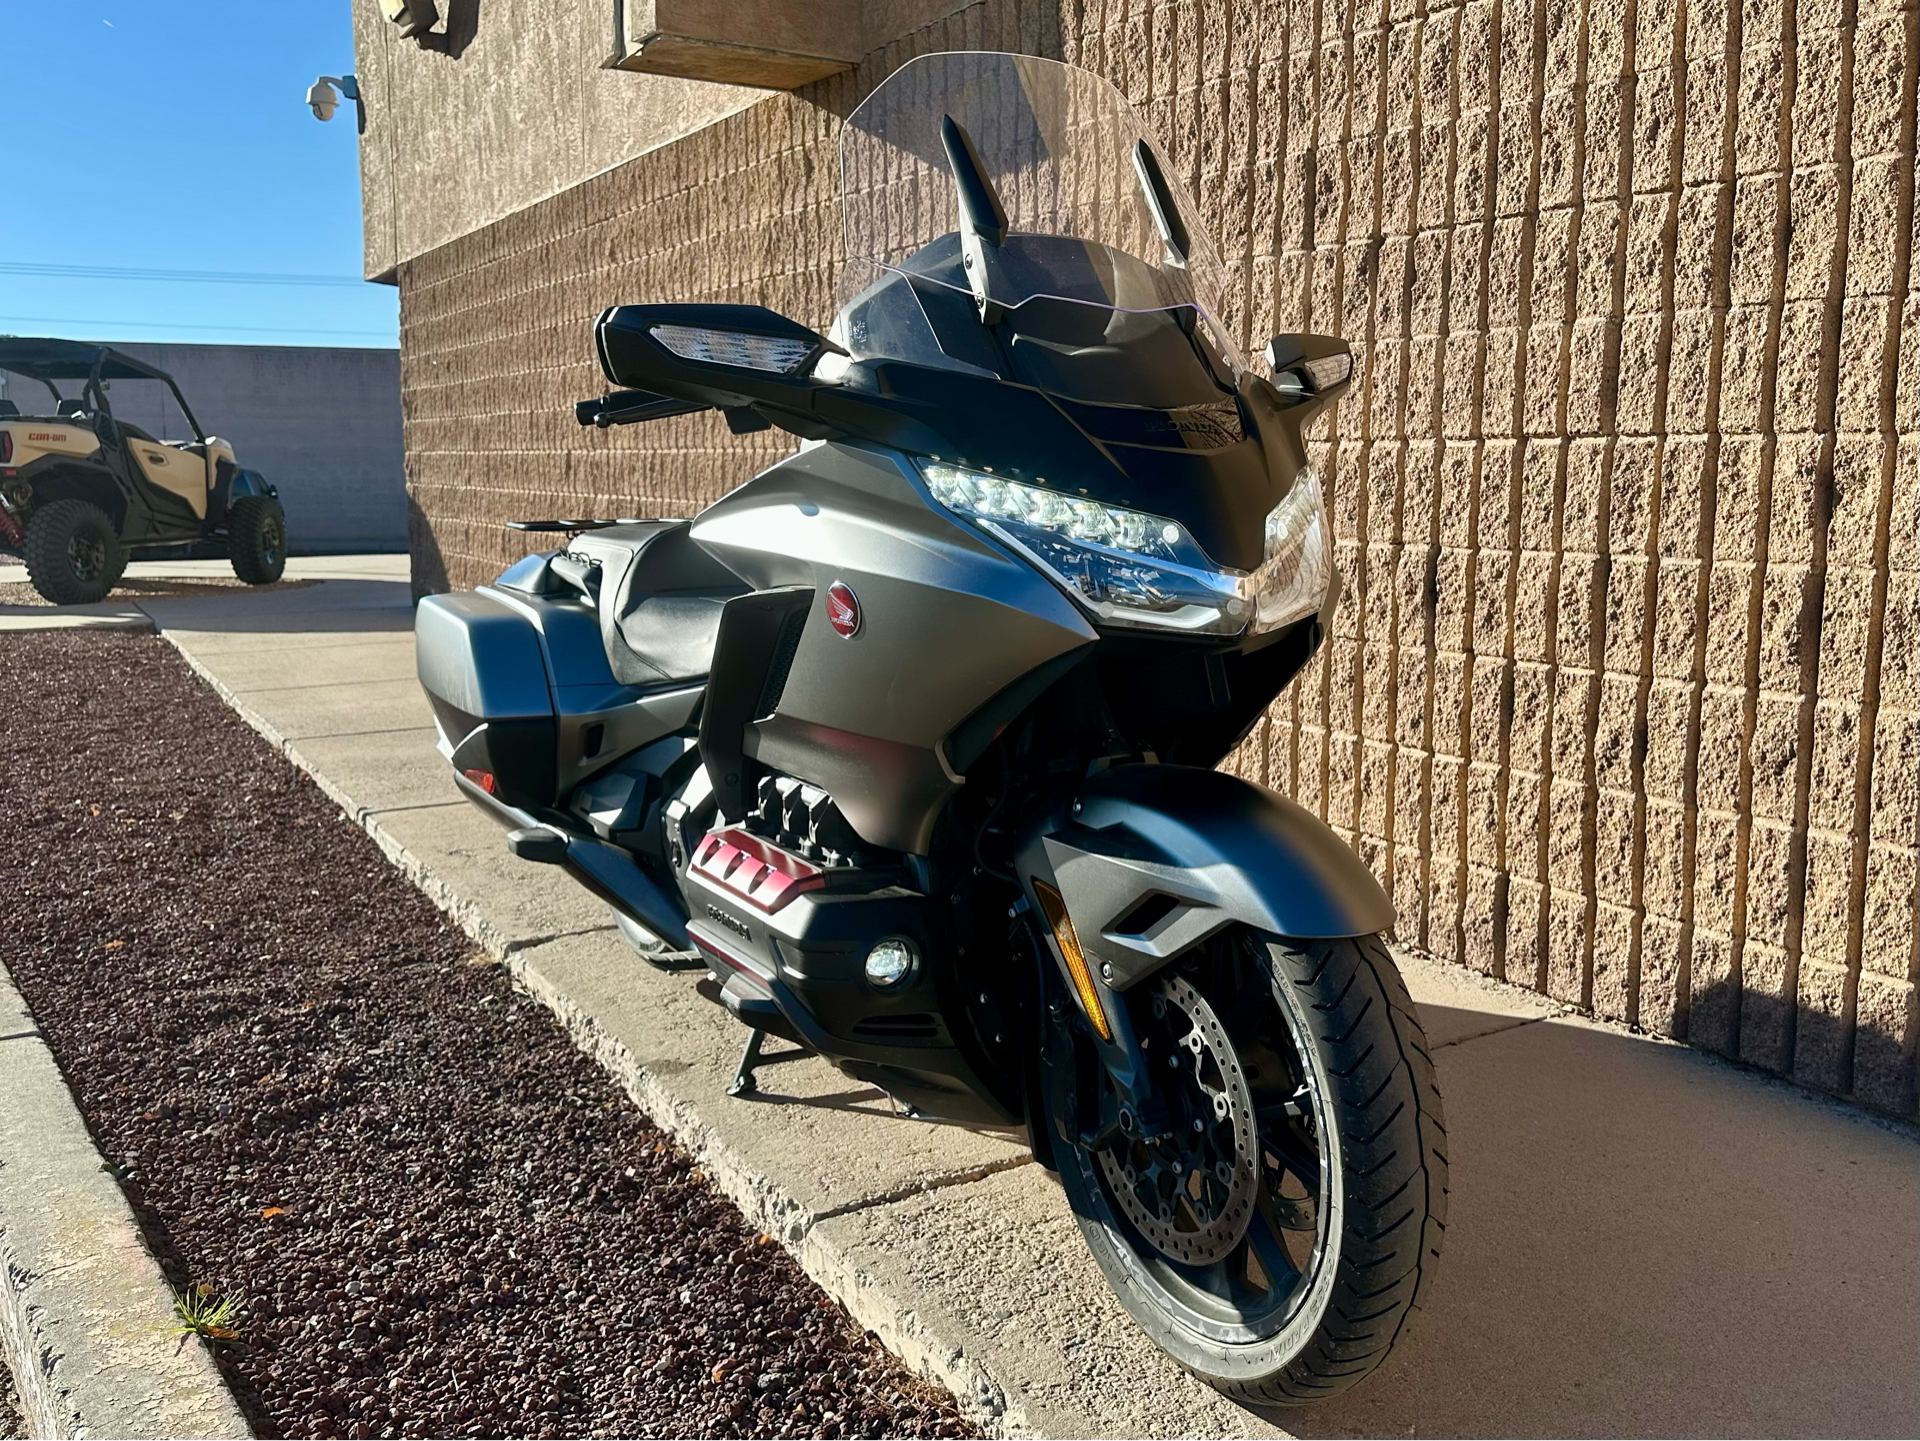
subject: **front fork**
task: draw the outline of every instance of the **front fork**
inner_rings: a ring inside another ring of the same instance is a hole
[[[1070,971],[1055,940],[1043,933],[1024,898],[1014,911],[1036,953],[1040,995],[1038,1043],[1046,1058],[1042,1073],[1056,1138],[1087,1151],[1098,1151],[1121,1139],[1151,1142],[1171,1135],[1175,1118],[1153,1078],[1124,994],[1107,987],[1099,977],[1090,977],[1109,1034],[1102,1038],[1075,991]],[[1098,1114],[1083,1116],[1073,1098],[1079,1090],[1072,1081],[1077,1048],[1086,1045],[1105,1075],[1107,1084],[1097,1088]]]

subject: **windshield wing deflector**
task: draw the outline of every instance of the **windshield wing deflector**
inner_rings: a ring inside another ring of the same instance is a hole
[[[955,183],[961,226],[963,267],[984,324],[997,323],[1005,309],[995,298],[992,280],[999,268],[997,252],[1007,239],[1008,225],[1005,207],[987,174],[971,135],[950,115],[944,115],[941,128],[942,143]]]
[[[1190,234],[1153,149],[1146,139],[1136,139],[1132,149],[1132,158],[1145,200],[1172,264],[1184,268],[1191,248]]]
[[[1009,321],[1031,300],[1073,330],[1053,301],[1117,312],[1161,313],[1186,326],[1191,314],[1236,375],[1244,368],[1227,317],[1233,287],[1178,169],[1125,97],[1105,77],[1032,55],[958,51],[916,56],[881,83],[847,118],[841,130],[841,203],[848,257],[837,286],[848,344],[857,359],[887,358],[929,365],[981,364],[974,341],[987,328],[1002,340]],[[963,300],[969,338],[931,320],[941,289]]]

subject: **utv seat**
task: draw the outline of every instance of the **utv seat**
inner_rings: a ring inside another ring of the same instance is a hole
[[[687,521],[662,521],[611,527],[579,535],[569,549],[601,562],[599,619],[612,674],[623,684],[652,686],[683,685],[704,679],[709,672],[724,604],[752,589],[692,540]]]

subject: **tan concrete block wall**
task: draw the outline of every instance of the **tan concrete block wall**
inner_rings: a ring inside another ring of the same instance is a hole
[[[499,523],[523,515],[691,513],[787,448],[772,436],[734,438],[710,415],[606,434],[576,429],[567,403],[602,389],[588,346],[590,318],[608,302],[702,298],[757,301],[824,326],[840,246],[833,184],[837,119],[909,54],[945,48],[1013,49],[1060,57],[1106,73],[1143,107],[1211,217],[1239,282],[1233,321],[1254,345],[1271,330],[1338,330],[1355,344],[1360,381],[1312,447],[1331,488],[1346,597],[1331,642],[1229,764],[1317,809],[1368,860],[1398,902],[1402,938],[1465,965],[1895,1112],[1912,1112],[1920,954],[1920,323],[1913,280],[1916,10],[1876,0],[1596,0],[1592,3],[1080,0],[1051,6],[988,0],[874,57],[856,73],[765,102],[401,267],[416,578],[423,590],[484,580],[523,548]]]

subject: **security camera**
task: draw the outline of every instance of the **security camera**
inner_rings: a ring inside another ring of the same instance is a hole
[[[306,100],[316,119],[323,122],[330,121],[339,104],[339,98],[330,77],[320,77],[309,89]]]
[[[360,93],[355,75],[349,74],[343,77],[319,76],[306,94],[306,102],[317,119],[323,122],[330,120],[337,109],[342,96],[360,105]],[[360,129],[364,132],[364,111],[360,111]]]

